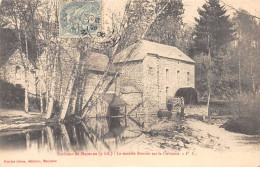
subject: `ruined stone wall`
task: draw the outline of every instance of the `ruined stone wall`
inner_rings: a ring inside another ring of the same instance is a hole
[[[5,81],[11,83],[15,85],[21,85],[23,88],[26,87],[25,76],[25,69],[20,55],[18,51],[12,55],[9,59],[0,69],[0,78]],[[30,71],[34,68],[33,67],[30,63],[29,60],[24,57],[23,59],[25,64],[29,69],[27,70],[28,88],[29,93],[35,94],[36,89],[35,80],[35,74]]]

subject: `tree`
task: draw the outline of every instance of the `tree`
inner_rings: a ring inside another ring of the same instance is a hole
[[[43,46],[42,53],[44,54],[39,57],[37,54],[37,59],[32,61],[36,63],[38,69],[42,72],[40,78],[45,82],[46,88],[46,101],[47,111],[45,118],[49,119],[54,111],[57,113],[53,116],[60,120],[64,119],[69,112],[72,112],[83,119],[89,109],[95,105],[100,93],[105,94],[111,85],[116,79],[119,74],[119,71],[108,82],[108,73],[113,64],[113,61],[116,55],[120,50],[125,48],[132,43],[138,42],[136,46],[141,42],[153,22],[161,12],[155,13],[155,4],[153,0],[132,1],[130,0],[126,7],[126,11],[122,21],[116,24],[119,27],[114,27],[109,36],[92,38],[88,37],[79,37],[76,39],[63,39],[59,38],[57,33],[58,29],[58,23],[57,19],[58,15],[57,8],[57,1],[39,3],[40,7],[36,9],[37,13],[33,13],[36,25],[31,28],[32,23],[31,20],[21,20],[28,17],[23,15],[29,10],[27,3],[19,3],[19,11],[11,12],[9,17],[16,17],[20,20],[15,20],[16,31],[20,34],[17,35],[19,36],[21,57],[23,53],[29,58],[28,47],[28,42],[29,38],[24,38],[26,43],[26,48],[25,53],[23,50],[23,36],[28,37],[30,30],[34,30],[35,43],[39,46]],[[84,71],[86,66],[83,61],[94,51],[98,51],[107,55],[110,60],[93,93],[87,102],[87,103],[82,104],[85,91],[86,81],[87,76]],[[54,110],[53,112],[54,102],[59,101],[60,111]],[[143,9],[140,11],[137,9]]]
[[[226,15],[225,7],[220,5],[218,0],[208,0],[202,7],[202,9],[198,9],[198,13],[200,14],[200,18],[195,18],[196,23],[194,35],[195,36],[194,41],[195,49],[197,54],[201,54],[204,67],[204,72],[201,76],[205,78],[205,81],[207,89],[207,104],[208,110],[210,105],[211,94],[217,95],[223,93],[222,88],[223,84],[222,77],[224,71],[223,66],[223,57],[225,56],[227,47],[227,43],[233,40],[233,23],[229,21],[229,15]],[[203,86],[203,82],[199,82],[202,86]],[[207,113],[209,114],[209,109]]]
[[[260,76],[258,71],[260,63],[259,60],[259,56],[260,52],[259,49],[260,37],[259,39],[260,34],[259,27],[260,27],[259,23],[257,23],[256,19],[250,15],[247,11],[243,10],[238,10],[235,14],[234,20],[236,28],[236,48],[235,46],[236,55],[238,62],[238,69],[239,87],[240,93],[245,92],[251,92],[256,93],[259,87],[259,79],[256,78]]]
[[[3,18],[7,17],[9,18],[4,21],[4,25],[11,25],[15,31],[15,35],[17,38],[18,43],[18,47],[24,69],[25,79],[25,92],[24,109],[26,113],[29,112],[29,100],[28,85],[29,87],[28,80],[28,75],[29,71],[32,71],[29,65],[29,63],[25,62],[25,60],[29,60],[35,69],[35,61],[37,60],[38,48],[36,45],[36,20],[35,18],[37,9],[38,9],[40,3],[38,0],[30,1],[16,1],[18,0],[11,1],[3,0],[1,3],[1,11],[0,11]]]
[[[171,0],[169,1],[161,1],[157,2],[156,8],[155,10],[157,11],[163,7],[164,5],[168,5],[167,6],[157,18],[148,31],[146,36],[145,39],[163,44],[174,46],[176,46],[181,49],[180,41],[181,42],[183,37],[181,33],[184,31],[183,27],[184,25],[182,20],[184,12],[182,0]]]
[[[199,8],[198,11],[200,18],[194,18],[197,23],[195,27],[195,31],[194,33],[195,37],[194,39],[197,52],[200,53],[208,54],[209,50],[212,56],[216,55],[220,48],[227,43],[233,40],[234,38],[233,34],[234,30],[233,28],[233,24],[229,19],[229,15],[226,15],[226,11],[224,6],[219,5],[219,0],[208,0],[202,7],[202,9]]]
[[[125,8],[124,16],[122,22],[121,20],[120,28],[118,29],[120,32],[120,38],[117,49],[115,53],[118,53],[126,48],[131,45],[137,42],[140,38],[142,36],[143,30],[145,30],[147,26],[147,24],[152,18],[155,12],[156,4],[155,0],[129,0]]]

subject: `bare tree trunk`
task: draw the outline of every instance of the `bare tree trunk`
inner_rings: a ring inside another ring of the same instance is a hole
[[[76,96],[75,100],[76,98],[75,105],[75,112],[77,115],[81,115],[82,109],[83,95],[84,95],[86,83],[85,83],[84,66],[82,65],[80,65],[79,71],[80,71],[77,82],[75,83],[77,83],[76,88],[77,89],[76,92]]]
[[[40,112],[43,113],[43,103],[42,90],[40,86],[39,90],[40,92]],[[39,82],[40,82],[40,81],[39,80]],[[41,86],[41,83],[40,85]]]
[[[72,131],[72,138],[75,143],[76,149],[78,149],[80,147],[79,144],[80,146],[79,142],[76,131],[75,125],[74,125],[70,128],[72,128],[71,133]]]
[[[62,139],[63,142],[64,140],[64,144],[65,146],[64,147],[66,151],[70,151],[71,149],[71,145],[68,133],[64,124],[60,124],[61,133]]]
[[[60,113],[59,120],[60,120],[64,119],[67,113],[71,97],[73,90],[73,88],[75,81],[76,78],[78,73],[79,61],[81,61],[81,58],[83,58],[83,56],[81,53],[79,57],[78,57],[73,69],[72,72],[70,80],[69,80],[66,92],[62,106],[61,115]]]
[[[56,73],[56,55],[55,55],[52,74],[51,79],[51,84],[49,98],[48,103],[48,107],[47,112],[45,116],[45,118],[49,119],[51,116],[53,108],[54,98],[55,93],[55,89],[56,81],[55,83]]]
[[[44,140],[45,142],[44,137],[44,130],[41,130],[41,146],[43,150],[44,148]]]
[[[242,94],[241,83],[241,58],[240,54],[241,56],[240,51],[238,55],[239,55],[238,66],[239,71],[238,69],[239,73],[239,94]]]
[[[74,78],[71,78],[68,84],[68,90],[67,90],[65,95],[63,105],[62,103],[62,108],[61,113],[59,117],[59,121],[60,120],[64,119],[67,113],[67,112],[69,105],[70,100],[73,86],[74,80],[76,78],[72,77]]]
[[[26,87],[25,90],[25,99],[24,106],[24,110],[27,114],[29,111],[29,102],[28,91]]]
[[[49,101],[48,104],[48,108],[46,113],[45,118],[48,119],[51,117],[53,106],[54,100],[52,95],[54,95],[54,93],[50,94],[49,98],[50,97],[48,101]]]
[[[208,81],[207,80],[208,88],[208,93],[207,106],[207,110],[208,116],[210,119],[210,109],[209,111],[210,106],[208,105],[210,105],[211,95],[211,87],[210,83],[209,76],[207,76],[208,78],[207,77]],[[208,74],[209,74],[209,73],[208,72]]]
[[[48,71],[49,61],[49,57],[47,54],[46,59],[46,66],[47,66],[45,71],[46,71],[45,75],[46,81],[46,85],[45,83],[46,87],[46,93],[45,98],[46,100],[45,109],[43,110],[47,111],[48,110],[49,96],[49,82],[48,77],[49,79],[48,75]]]
[[[84,96],[86,88],[86,86],[87,82],[85,77],[83,77],[83,87],[82,92],[79,97],[79,104],[80,112],[82,115],[82,111]]]
[[[46,87],[46,94],[45,99],[46,103],[45,101],[45,106],[44,110],[47,111],[48,109],[49,93],[48,86],[47,84]]]
[[[53,134],[51,128],[50,127],[46,127],[45,130],[47,137],[47,142],[49,146],[49,148],[51,151],[55,149],[55,147],[54,142],[55,144]]]
[[[71,109],[69,109],[70,113],[68,114],[73,114],[71,115],[75,114],[76,108],[77,94],[77,88],[76,91],[72,96],[71,101]]]
[[[252,81],[252,90],[254,95],[256,93],[255,78],[254,79],[253,64],[252,64],[252,59],[251,59],[251,61],[250,61],[250,76],[251,76],[251,81]],[[251,57],[252,58],[252,57]]]
[[[210,35],[207,36],[208,42],[208,58],[209,64],[207,72],[207,80],[208,92],[207,107],[207,113],[210,120],[210,112],[209,108],[211,96],[211,56],[210,41]]]
[[[74,114],[78,113],[79,109],[78,106],[79,108],[78,101],[79,97],[82,86],[80,79],[81,79],[82,73],[82,66],[80,63],[79,68],[79,72],[81,73],[78,73],[74,82],[74,83],[73,87],[70,101],[71,105],[69,111],[70,111],[70,115],[71,114],[75,115]]]
[[[25,135],[26,137],[26,145],[28,151],[31,147],[30,135],[28,131]]]
[[[24,65],[25,81],[25,96],[24,109],[27,114],[29,111],[29,99],[28,94],[29,96],[28,91],[28,75],[27,70],[28,72],[28,67],[27,67],[25,62],[22,58],[23,65]],[[25,52],[25,58],[29,59],[28,58],[28,45],[27,38],[27,34],[25,31],[25,49],[26,47]]]
[[[59,76],[60,77],[59,82],[59,96],[58,101],[61,101],[62,95],[62,91],[63,93],[62,88],[63,76],[62,72],[63,74],[62,69],[62,64],[60,54],[58,57],[58,62]]]

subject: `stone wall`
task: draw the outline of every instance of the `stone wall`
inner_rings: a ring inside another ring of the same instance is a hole
[[[143,79],[144,83],[144,99],[145,103],[144,107],[147,109],[147,113],[151,114],[155,114],[159,109],[166,109],[166,99],[169,97],[174,97],[175,93],[179,88],[190,87],[195,87],[195,78],[194,80],[195,74],[195,68],[194,64],[162,57],[159,57],[155,55],[149,55],[145,57],[143,64],[144,69],[143,73],[144,77]]]
[[[125,94],[121,94],[120,98],[126,102],[127,102],[128,106],[127,104],[127,110],[126,108],[127,114],[135,115],[143,112],[143,106],[142,102],[143,100],[142,93],[127,93]]]
[[[159,84],[159,77],[160,75],[158,74],[159,70],[159,58],[158,58],[155,56],[146,56],[143,62],[143,80],[144,84],[143,93],[144,106],[144,110],[146,114],[154,114],[158,111],[160,104],[160,99],[159,101],[160,94],[162,89],[160,89]]]
[[[142,111],[147,114],[156,114],[159,109],[166,109],[166,101],[168,97],[174,97],[176,91],[180,88],[191,87],[195,88],[195,66],[194,64],[158,56],[156,55],[148,54],[142,62],[137,61],[131,62],[126,63],[121,72],[120,81],[120,86],[132,86],[138,89],[142,92],[142,96],[135,94],[122,95],[123,100],[130,104],[128,111],[140,102],[140,98],[142,98],[143,104],[143,108],[137,112]],[[118,65],[116,66],[122,67],[122,65]]]
[[[16,51],[9,59],[0,69],[0,78],[5,81],[11,83],[15,85],[21,85],[23,88],[26,87],[25,76],[25,72],[24,65],[23,65],[21,57],[18,51]],[[29,69],[27,70],[28,88],[29,93],[35,94],[36,93],[35,74],[32,72],[30,71],[34,68],[33,67],[28,60],[24,57],[23,59],[25,64]]]
[[[118,70],[119,69],[120,71],[120,86],[132,86],[139,90],[142,90],[143,88],[143,70],[142,61],[133,61],[135,62],[131,62],[125,63],[123,67],[122,68],[122,64],[116,64]]]
[[[159,61],[159,85],[161,90],[160,91],[160,108],[165,110],[166,106],[166,99],[169,97],[174,97],[176,92],[179,88],[191,87],[195,88],[195,66],[196,65],[185,62],[166,58],[160,58]]]

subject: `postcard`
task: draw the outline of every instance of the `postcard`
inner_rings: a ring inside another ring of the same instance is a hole
[[[172,0],[0,0],[0,167],[137,167],[260,167],[260,30],[260,1],[255,0]]]

